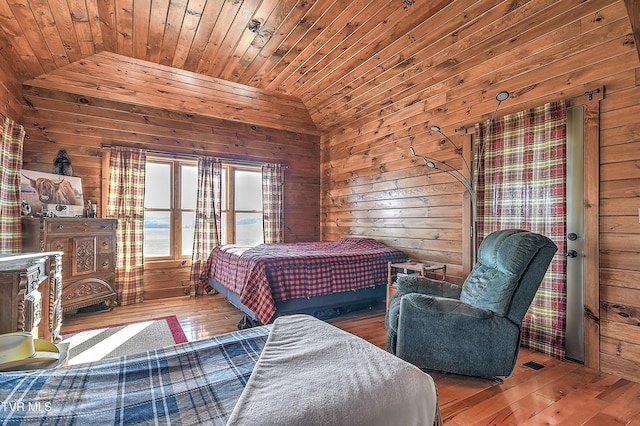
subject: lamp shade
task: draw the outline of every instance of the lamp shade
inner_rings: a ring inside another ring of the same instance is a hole
[[[505,91],[500,91],[496,96],[496,101],[497,99],[500,103],[501,102],[509,98],[510,95],[509,92]]]

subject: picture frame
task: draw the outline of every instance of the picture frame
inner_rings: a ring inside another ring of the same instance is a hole
[[[84,203],[82,184],[82,178],[22,169],[20,177],[20,187],[21,199],[31,206],[31,212],[34,214],[42,214],[46,216],[49,211],[53,211],[55,216],[68,216],[67,211],[72,211],[76,212],[83,209]],[[81,206],[71,208],[66,206]]]

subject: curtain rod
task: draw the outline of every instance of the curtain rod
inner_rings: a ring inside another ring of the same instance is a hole
[[[600,93],[600,88],[596,88],[596,89],[589,91],[583,93],[572,97],[566,98],[565,101],[567,101],[579,98],[583,96],[588,96],[589,98],[589,100],[593,100],[593,95],[596,94]]]
[[[601,88],[596,88],[596,89],[582,93],[582,94],[577,95],[567,98],[565,98],[565,101],[569,101],[575,99],[585,96],[588,96],[590,101],[593,100],[593,96],[601,92]],[[470,129],[475,127],[475,124],[471,125],[462,126],[458,128],[454,129],[454,132],[464,131],[465,133]]]
[[[181,153],[173,153],[165,151],[142,149],[147,153],[153,155],[171,156],[172,157],[190,159],[197,159],[204,155]],[[224,162],[236,165],[258,166],[269,163],[268,161],[259,161],[245,160],[233,159],[221,157],[214,156],[214,158],[217,158]],[[112,146],[104,144],[100,146],[103,149],[111,149]],[[288,165],[279,163],[283,168],[288,168]]]

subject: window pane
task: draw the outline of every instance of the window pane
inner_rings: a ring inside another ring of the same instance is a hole
[[[222,211],[221,216],[221,239],[220,244],[229,244],[229,242],[227,236],[227,225],[228,213]]]
[[[224,168],[221,174],[221,208],[222,210],[226,210],[228,209],[227,196],[227,185],[228,169]]]
[[[158,257],[170,255],[170,212],[152,212],[146,211],[144,219],[144,249],[143,253],[144,257]]]
[[[197,190],[198,180],[198,173],[197,166],[181,166],[181,209],[196,209]]]
[[[194,235],[195,217],[195,212],[182,212],[182,255],[184,256],[191,255],[193,246]]]
[[[235,173],[235,210],[262,210],[262,183],[261,172],[237,170]]]
[[[171,184],[170,180],[171,174],[171,168],[169,164],[163,164],[147,162],[146,164],[145,187],[145,208],[163,208],[167,209],[171,207],[170,196],[171,198]]]
[[[236,244],[243,245],[249,245],[254,246],[263,242],[263,228],[262,213],[236,213]]]

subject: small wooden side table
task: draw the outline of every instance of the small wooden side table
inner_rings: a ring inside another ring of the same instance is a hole
[[[410,261],[409,262],[397,263],[388,262],[388,277],[386,299],[386,305],[388,309],[390,297],[397,291],[397,287],[395,284],[399,273],[407,273],[410,271],[418,273],[422,276],[426,276],[430,272],[441,271],[442,275],[442,281],[446,280],[446,264],[426,263]]]

